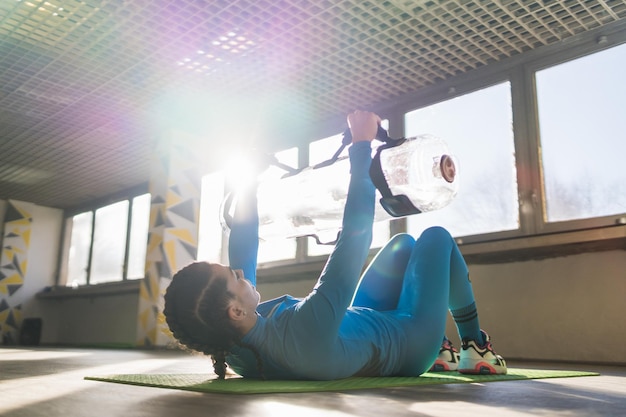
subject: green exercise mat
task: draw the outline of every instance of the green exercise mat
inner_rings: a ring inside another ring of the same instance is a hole
[[[84,378],[90,380],[135,385],[214,393],[247,394],[278,393],[292,393],[352,390],[441,384],[466,383],[479,383],[503,381],[588,376],[595,376],[599,374],[591,372],[559,370],[515,369],[508,369],[508,375],[464,375],[457,372],[433,373],[426,373],[419,377],[353,377],[345,379],[329,381],[277,380],[265,381],[235,377],[219,380],[208,374],[129,374],[94,376],[88,376]]]

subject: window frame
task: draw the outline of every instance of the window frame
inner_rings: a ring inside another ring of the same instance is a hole
[[[86,274],[85,278],[86,282],[79,287],[105,286],[130,281],[139,281],[144,277],[128,278],[128,272],[133,212],[133,199],[142,195],[149,194],[147,183],[142,185],[128,189],[105,198],[96,200],[91,204],[64,210],[59,262],[58,265],[55,284],[58,286],[67,286],[69,258],[69,252],[71,244],[72,218],[76,215],[90,212],[92,224],[87,263],[85,267]],[[125,244],[121,278],[117,280],[93,284],[91,281],[93,258],[94,239],[96,230],[96,211],[101,208],[118,203],[124,201],[128,201]]]
[[[536,72],[626,43],[626,30],[616,26],[613,32],[610,27],[599,31],[592,31],[580,35],[566,48],[561,45],[554,45],[531,51],[519,56],[467,73],[420,91],[419,97],[412,100],[408,97],[390,109],[394,113],[400,115],[497,84],[506,81],[510,81],[513,118],[513,130],[519,199],[519,212],[520,226],[518,230],[489,233],[462,237],[460,243],[477,243],[517,238],[536,237],[548,234],[575,232],[605,227],[619,226],[626,223],[626,213],[582,219],[553,222],[544,221],[545,200],[541,175],[540,142],[537,95],[535,76]],[[524,210],[528,205],[533,210]]]
[[[536,235],[568,231],[575,231],[623,225],[626,224],[626,212],[610,215],[550,222],[544,219],[545,208],[547,203],[541,170],[541,157],[540,153],[541,137],[539,122],[539,107],[537,91],[536,73],[540,71],[597,53],[601,52],[626,43],[626,31],[613,36],[597,35],[580,46],[562,50],[552,56],[543,56],[531,62],[526,66],[527,72],[527,82],[531,89],[529,118],[528,122],[533,136],[534,150],[534,163],[537,174],[534,180],[533,189],[537,203],[541,208],[534,232]]]

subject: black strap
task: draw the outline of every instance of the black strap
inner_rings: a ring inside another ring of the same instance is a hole
[[[309,234],[302,236],[305,237],[310,237],[314,239],[318,245],[335,245],[339,239],[339,238],[341,234],[341,230],[339,230],[336,235],[335,239],[331,241],[323,242],[321,240],[317,234]]]
[[[390,189],[386,178],[382,169],[380,158],[383,150],[395,147],[402,144],[406,141],[405,137],[400,139],[389,139],[386,143],[378,148],[372,160],[369,172],[370,177],[374,185],[379,191],[382,197],[379,201],[384,210],[393,217],[402,217],[414,214],[422,213],[411,201],[405,194],[393,195]]]
[[[348,127],[343,133],[342,143],[339,148],[331,158],[325,161],[319,163],[312,167],[316,169],[323,167],[331,165],[336,162],[340,155],[343,151],[352,141],[352,137],[350,129]],[[390,138],[389,137],[387,132],[382,126],[378,126],[377,134],[375,138],[386,143],[395,140]]]
[[[302,169],[293,168],[287,165],[280,162],[275,156],[276,155],[272,155],[264,154],[265,159],[264,161],[267,166],[273,165],[286,171],[282,178],[283,178],[295,175],[302,171]]]
[[[406,139],[402,138],[396,140],[390,141],[385,144],[380,146],[377,150],[374,157],[373,157],[369,172],[372,181],[383,197],[386,198],[393,196],[383,172],[380,159],[381,152],[386,149],[392,148],[400,145],[406,141]]]
[[[407,196],[402,194],[395,196],[392,193],[382,170],[380,156],[382,151],[400,145],[406,141],[406,138],[394,139],[390,138],[386,130],[379,125],[375,138],[386,143],[379,147],[372,161],[369,173],[373,183],[380,193],[382,197],[379,201],[381,205],[387,213],[394,217],[401,217],[421,213],[421,212],[411,201]],[[336,162],[342,152],[352,141],[352,136],[349,128],[344,131],[341,145],[331,158],[318,164],[312,168],[315,169],[331,165]]]

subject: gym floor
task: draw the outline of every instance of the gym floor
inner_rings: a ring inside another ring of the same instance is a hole
[[[101,349],[0,347],[0,416],[48,417],[101,416],[144,416],[148,417],[171,416],[252,416],[257,417],[290,415],[299,417],[316,416],[344,417],[351,416],[393,417],[398,416],[496,416],[503,417],[540,416],[626,416],[626,367],[617,367],[571,364],[531,363],[509,361],[509,367],[547,369],[564,369],[600,372],[600,376],[499,382],[481,384],[455,384],[323,393],[242,395],[200,393],[84,380],[85,376],[121,373],[211,373],[212,367],[208,358],[177,351],[155,350],[105,350]]]

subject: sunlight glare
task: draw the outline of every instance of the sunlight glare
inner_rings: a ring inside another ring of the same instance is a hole
[[[240,190],[252,184],[256,179],[259,173],[257,168],[259,165],[253,156],[248,152],[244,152],[234,149],[226,159],[224,170],[227,180],[234,190]]]
[[[335,410],[321,409],[308,406],[301,406],[288,404],[272,401],[262,402],[261,405],[265,410],[273,415],[285,416],[289,415],[301,417],[310,417],[322,415],[330,417],[342,417],[353,416],[349,414]]]
[[[430,401],[432,402],[415,403],[409,407],[409,411],[432,417],[445,417],[453,415],[456,417],[467,417],[491,413],[495,406],[477,404],[461,401]],[[508,409],[501,414],[512,417],[527,417],[535,414],[531,412],[519,411]]]
[[[39,375],[0,381],[0,386],[3,393],[3,398],[11,398],[10,402],[0,403],[0,415],[6,415],[12,411],[18,410],[23,407],[33,406],[35,404],[53,400],[59,397],[74,395],[79,396],[81,391],[90,389],[90,385],[101,384],[100,382],[92,381],[85,383],[83,378],[88,375],[96,376],[121,373],[122,370],[129,373],[146,373],[161,368],[171,362],[167,359],[154,359],[150,358],[125,361],[112,364],[98,365],[91,367],[83,367],[76,369],[71,369],[65,372],[59,372],[48,375]],[[42,353],[49,356],[50,352],[46,351]],[[65,382],[59,385],[59,379]],[[54,384],[55,389],[48,389]]]

